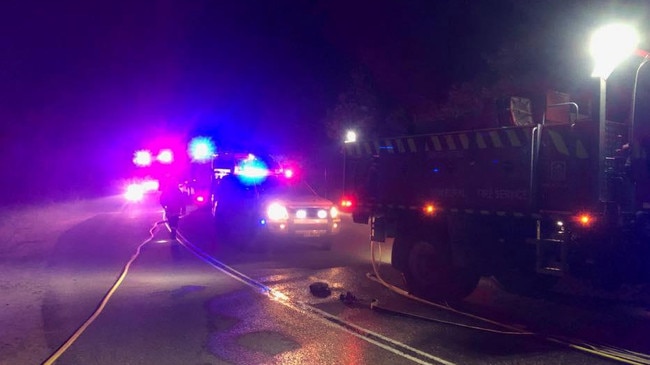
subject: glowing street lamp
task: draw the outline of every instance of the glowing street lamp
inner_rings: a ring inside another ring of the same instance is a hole
[[[347,130],[346,133],[344,143],[353,143],[357,141],[357,133],[353,130]]]
[[[599,116],[599,150],[598,171],[603,172],[606,166],[606,105],[606,81],[615,68],[619,66],[626,58],[634,53],[639,42],[639,37],[637,32],[632,27],[622,24],[611,24],[598,29],[593,35],[591,40],[590,51],[595,63],[592,77],[597,77],[600,79]],[[604,177],[598,178],[598,197],[601,202],[608,201],[608,194],[606,190],[606,182]]]
[[[352,130],[347,130],[345,136],[343,148],[342,150],[343,154],[343,163],[342,186],[342,190],[344,193],[346,185],[345,179],[347,166],[347,153],[345,144],[354,143],[358,142],[357,141],[357,136],[358,138],[356,131]]]
[[[635,29],[630,26],[622,24],[611,24],[597,30],[592,36],[590,48],[590,52],[595,62],[594,69],[591,76],[606,80],[617,66],[636,51],[639,41],[639,36]]]

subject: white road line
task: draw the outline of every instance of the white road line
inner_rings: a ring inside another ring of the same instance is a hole
[[[267,286],[262,283],[251,278],[214,258],[187,240],[186,238],[179,234],[179,242],[191,252],[205,262],[209,264],[225,274],[253,288],[260,289],[273,300],[299,312],[310,316],[332,327],[340,329],[354,336],[388,351],[419,364],[430,365],[432,360],[435,364],[452,365],[457,365],[454,363],[422,351],[377,333],[341,319],[306,303],[291,300],[288,296]]]

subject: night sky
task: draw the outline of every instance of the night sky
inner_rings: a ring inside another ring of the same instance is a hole
[[[417,0],[405,1],[248,0],[144,1],[50,1],[4,0],[0,6],[0,157],[2,170],[0,203],[92,191],[120,173],[121,166],[144,141],[159,135],[170,134],[187,137],[198,133],[211,136],[222,146],[246,142],[284,153],[312,151],[317,146],[335,143],[327,136],[324,121],[339,100],[339,95],[350,87],[352,71],[362,69],[369,77],[382,109],[402,109],[410,120],[427,113],[431,106],[444,101],[453,85],[465,82],[494,83],[493,62],[505,44],[526,48],[518,57],[521,67],[536,75],[563,74],[548,84],[573,92],[590,83],[591,65],[585,51],[588,33],[599,24],[618,17],[639,23],[648,19],[650,7],[646,1],[568,0],[530,1],[526,0],[452,1]]]

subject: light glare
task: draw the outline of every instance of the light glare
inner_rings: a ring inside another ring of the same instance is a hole
[[[344,143],[353,143],[357,141],[357,136],[356,132],[352,130],[348,130],[346,133],[345,139]]]
[[[268,177],[270,173],[268,168],[266,164],[262,161],[257,159],[251,154],[248,158],[235,167],[234,174],[238,177],[241,182],[247,185],[251,185],[258,184],[262,182]]]
[[[145,180],[141,185],[144,191],[155,191],[159,189],[159,181],[157,180]]]
[[[338,216],[339,212],[337,208],[336,207],[332,207],[330,210],[330,215],[332,218],[336,218]]]
[[[639,36],[635,29],[630,26],[622,24],[612,24],[597,30],[592,36],[590,48],[590,52],[595,62],[594,69],[592,73],[592,77],[598,77],[606,80],[616,67],[635,51],[639,42]]]
[[[423,208],[423,212],[427,215],[433,215],[436,211],[436,207],[432,204],[426,204]]]
[[[144,195],[144,191],[142,185],[135,183],[127,186],[124,196],[126,200],[133,202],[141,201],[143,199]]]
[[[158,161],[162,163],[167,164],[171,163],[173,160],[173,154],[171,150],[169,149],[164,149],[159,152],[159,153],[157,157]]]
[[[270,220],[275,220],[273,221],[289,219],[288,218],[288,212],[286,208],[282,204],[275,202],[269,205],[267,209],[267,215],[269,219]]]
[[[215,152],[214,144],[209,137],[196,137],[190,141],[189,148],[190,155],[193,161],[200,162],[205,162],[210,160]]]
[[[138,166],[143,167],[151,165],[152,159],[151,153],[149,151],[145,150],[139,150],[134,153],[134,156],[133,160],[134,164]]]

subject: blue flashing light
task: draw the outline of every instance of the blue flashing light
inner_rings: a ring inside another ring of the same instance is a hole
[[[190,142],[188,148],[189,153],[193,161],[200,162],[205,162],[211,159],[215,152],[215,147],[213,141],[208,137],[194,137]]]
[[[254,156],[248,156],[250,157],[242,161],[236,166],[235,165],[234,174],[239,178],[240,182],[246,185],[254,185],[262,183],[270,174],[270,172],[266,164],[262,161],[258,159],[254,158]]]
[[[439,168],[435,167],[434,169],[433,167],[433,172],[436,173],[437,173],[441,170]]]

